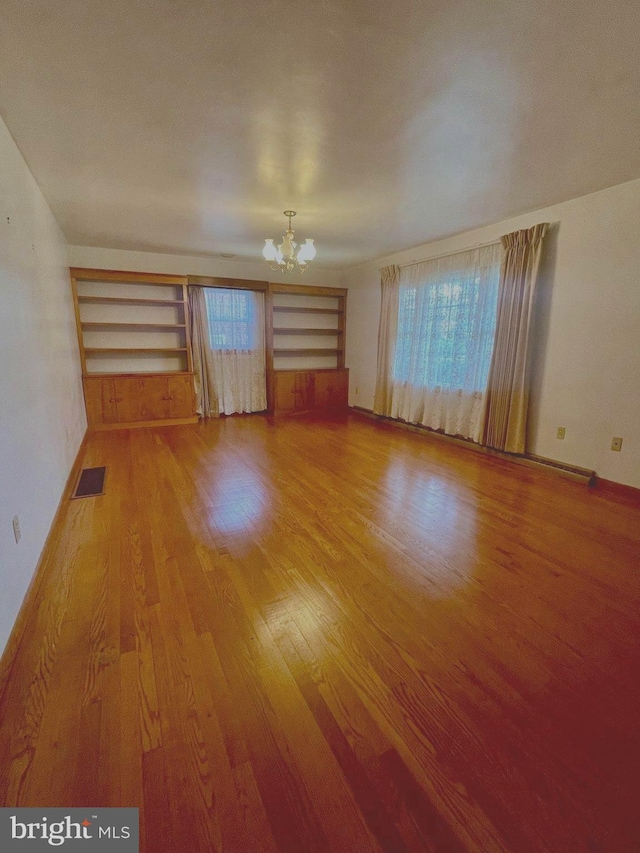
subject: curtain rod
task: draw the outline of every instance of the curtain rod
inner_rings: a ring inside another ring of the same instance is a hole
[[[494,245],[499,245],[501,241],[500,238],[487,242],[474,244],[466,248],[456,250],[438,255],[427,257],[421,259],[409,261],[399,265],[399,269],[433,260],[437,260],[477,249],[484,248]]]

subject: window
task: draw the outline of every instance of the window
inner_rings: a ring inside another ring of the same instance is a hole
[[[256,346],[256,326],[255,301],[253,292],[237,289],[205,288],[205,298],[206,302],[210,345],[212,349],[223,350],[253,350]]]
[[[495,331],[499,272],[499,257],[497,251],[480,256],[474,251],[455,256],[451,259],[445,258],[403,269],[400,277],[398,325],[393,371],[394,380],[419,387],[474,392],[483,391],[486,387]]]

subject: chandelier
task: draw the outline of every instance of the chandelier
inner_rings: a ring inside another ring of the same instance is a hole
[[[263,250],[263,255],[271,270],[284,273],[297,268],[300,272],[304,272],[308,267],[309,263],[314,259],[316,252],[313,239],[307,238],[301,246],[293,240],[294,234],[291,225],[291,219],[296,215],[295,211],[287,210],[283,213],[289,220],[287,232],[278,246],[274,245],[274,240],[267,238]]]

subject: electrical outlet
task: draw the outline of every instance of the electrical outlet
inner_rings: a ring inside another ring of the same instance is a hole
[[[12,525],[13,525],[14,537],[17,544],[21,538],[21,532],[20,528],[19,519],[17,515],[13,518]]]
[[[559,427],[558,426],[556,435],[557,439],[564,439],[565,437],[565,427]]]
[[[621,451],[622,443],[623,440],[622,437],[613,437],[611,444],[611,451]]]

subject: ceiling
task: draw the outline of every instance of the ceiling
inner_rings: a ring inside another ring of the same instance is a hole
[[[264,237],[283,234],[285,208],[296,209],[296,235],[317,239],[317,266],[339,268],[640,177],[640,4],[633,0],[332,0],[58,0],[3,0],[0,58],[0,111],[71,244],[259,259]]]

